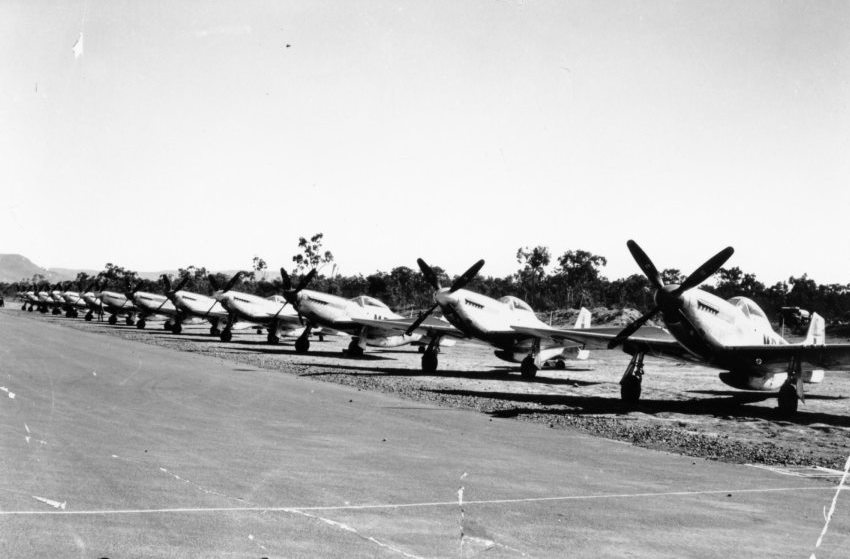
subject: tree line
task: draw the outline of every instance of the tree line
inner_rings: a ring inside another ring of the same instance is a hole
[[[602,274],[607,258],[584,250],[568,250],[554,260],[547,246],[520,247],[516,253],[518,271],[505,277],[477,276],[466,288],[494,298],[512,294],[524,300],[539,312],[582,307],[634,308],[644,312],[654,304],[648,280],[641,273],[610,281]],[[404,266],[370,274],[340,275],[333,264],[333,254],[323,248],[323,235],[319,233],[309,238],[299,238],[299,252],[293,259],[291,275],[295,284],[313,267],[320,271],[309,288],[349,298],[364,294],[380,299],[393,308],[402,312],[424,308],[433,302],[433,290],[420,271]],[[850,322],[850,284],[819,284],[805,274],[767,286],[750,273],[734,267],[720,269],[713,282],[706,282],[700,288],[726,299],[733,296],[744,296],[754,300],[773,320],[777,320],[781,307],[798,307],[821,314],[829,322]],[[97,276],[80,273],[74,282],[64,282],[59,288],[85,289],[97,280],[101,288],[123,291],[127,288],[162,293],[167,283],[140,278],[136,272],[108,262]],[[264,259],[255,256],[236,289],[263,296],[279,293],[285,288],[279,274],[268,270]],[[177,274],[168,278],[172,286],[186,278],[184,289],[205,294],[222,287],[232,278],[222,273],[209,273],[206,268],[192,265],[178,270]],[[33,277],[10,284],[0,284],[0,289],[7,294],[28,290],[35,283],[43,283],[43,278]],[[679,283],[686,277],[677,269],[665,269],[660,272],[665,283]],[[453,279],[440,266],[432,266],[443,286],[450,286]]]

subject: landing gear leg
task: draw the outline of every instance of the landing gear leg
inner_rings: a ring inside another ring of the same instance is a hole
[[[275,345],[279,343],[280,339],[276,334],[274,328],[270,328],[268,332],[267,337],[267,343],[273,345]]]
[[[536,358],[539,354],[540,348],[540,342],[539,338],[535,338],[532,343],[531,353],[525,357],[521,363],[520,370],[522,378],[529,380],[534,379],[538,370],[538,367],[536,363]]]
[[[421,360],[421,367],[423,372],[430,373],[434,373],[438,367],[438,355],[440,351],[440,336],[434,336],[429,343],[427,347],[424,351]]]
[[[637,353],[632,358],[620,382],[621,388],[621,399],[624,404],[629,405],[634,405],[638,403],[641,393],[642,378],[644,373],[643,366],[644,353]]]
[[[778,410],[782,416],[793,416],[797,411],[799,402],[805,403],[803,387],[801,362],[799,357],[793,356],[788,367],[788,376],[786,381],[780,389],[778,396]]]

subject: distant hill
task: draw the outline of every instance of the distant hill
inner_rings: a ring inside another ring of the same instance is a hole
[[[76,279],[79,272],[84,272],[93,277],[102,270],[84,269],[54,268],[44,268],[34,263],[24,256],[19,254],[0,254],[0,282],[7,283],[17,282],[24,279],[31,280],[36,273],[43,276],[47,282],[56,282]],[[142,279],[157,280],[163,274],[177,275],[177,270],[164,270],[152,272],[137,272]],[[235,274],[236,270],[227,270],[221,272],[229,276]]]

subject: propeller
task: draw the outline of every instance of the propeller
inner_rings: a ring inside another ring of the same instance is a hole
[[[309,285],[317,273],[317,269],[313,268],[301,279],[297,287],[293,288],[291,278],[282,266],[280,272],[284,289],[282,294],[287,304],[291,304],[298,314],[299,321],[303,326],[304,320],[299,308],[298,299],[298,294]],[[284,309],[281,306],[281,311]]]
[[[183,289],[183,287],[187,284],[189,280],[189,276],[185,275],[177,285],[176,287],[172,287],[170,279],[167,275],[163,275],[162,278],[163,283],[166,289],[165,294],[168,300],[174,301],[174,297],[177,292]]]
[[[474,264],[453,282],[447,292],[452,293],[466,286],[478,273],[486,262],[482,259]],[[428,283],[438,292],[442,289],[437,275],[429,265],[422,259],[418,258],[417,263],[423,275]],[[436,301],[433,305],[421,313],[417,318],[406,330],[405,334],[409,336],[427,319],[440,304]]]
[[[648,321],[660,312],[669,313],[676,312],[682,305],[681,295],[687,291],[699,285],[718,271],[733,254],[735,250],[730,246],[722,250],[708,260],[693,272],[679,285],[674,289],[665,285],[659,272],[651,260],[635,241],[629,240],[626,245],[636,262],[655,289],[655,306],[646,313],[628,325],[615,336],[608,344],[609,350],[617,347],[644,325]]]

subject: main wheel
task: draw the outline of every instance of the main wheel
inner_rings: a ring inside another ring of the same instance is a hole
[[[33,310],[33,306],[31,306],[28,308],[28,312],[33,312],[34,308]]]
[[[182,324],[179,322],[175,321],[172,325],[171,330],[173,334],[177,335],[181,334],[182,330]]]
[[[93,312],[90,311],[84,316],[84,320],[87,321],[92,321],[93,319]]]
[[[521,363],[520,371],[523,378],[529,380],[534,379],[536,375],[538,368],[535,364],[534,360],[531,356],[527,356]]]
[[[136,324],[137,329],[144,329],[146,325],[146,320],[144,319],[139,319]]]
[[[557,359],[555,362],[555,368],[559,370],[563,370],[566,369],[566,362],[562,359]]]
[[[349,344],[347,351],[347,355],[354,357],[362,357],[364,353],[363,349],[356,340],[352,340]]]
[[[125,319],[125,324],[128,326],[132,326],[135,324],[135,320],[130,316],[127,316]]]
[[[51,311],[53,315],[57,315],[61,313],[61,311],[58,307],[54,307],[52,311]]]
[[[778,396],[778,409],[781,414],[787,416],[793,415],[797,412],[798,404],[798,396],[796,387],[794,384],[786,383],[780,389]]]
[[[638,377],[628,376],[621,383],[621,399],[623,403],[630,405],[637,404],[640,398],[641,392],[641,381]]]
[[[110,316],[108,319],[108,324],[113,325],[117,324],[117,316],[115,315],[110,315]]]
[[[295,348],[296,352],[301,353],[305,353],[309,351],[310,345],[310,340],[305,337],[299,336],[295,342]]]
[[[422,371],[429,373],[432,373],[436,371],[438,367],[438,361],[437,352],[430,350],[426,350],[423,354],[421,359],[421,363]]]
[[[278,344],[280,340],[278,336],[273,332],[269,332],[267,336],[267,343],[273,345],[274,345]]]
[[[211,336],[217,336],[221,333],[217,326],[213,325],[211,327],[209,332]]]
[[[26,303],[24,303],[21,309],[22,311],[26,311],[27,306]]]
[[[231,330],[227,329],[226,329],[221,332],[219,336],[221,341],[226,343],[231,341],[232,339],[232,334]]]

